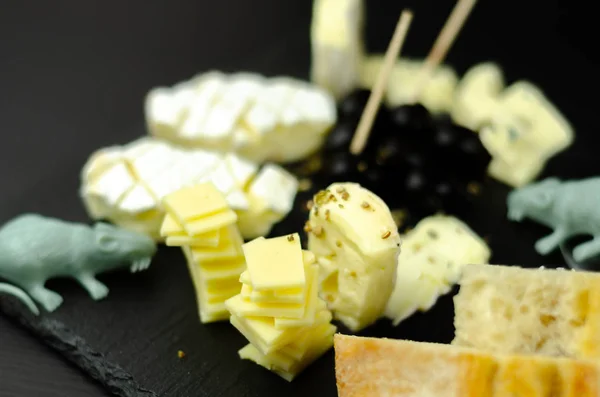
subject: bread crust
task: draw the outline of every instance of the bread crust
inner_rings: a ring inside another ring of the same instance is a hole
[[[334,338],[336,378],[339,397],[507,397],[511,396],[528,397],[596,397],[600,396],[599,381],[600,370],[595,362],[530,355],[504,355],[450,345],[342,335],[337,333]]]

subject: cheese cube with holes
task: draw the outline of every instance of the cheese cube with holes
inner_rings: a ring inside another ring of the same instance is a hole
[[[493,157],[488,169],[491,176],[513,187],[520,187],[532,181],[540,174],[548,160],[555,155],[570,146],[574,138],[574,133],[572,128],[555,106],[551,104],[540,90],[530,83],[522,81],[515,83],[506,89],[498,99],[497,105],[491,119],[490,124],[480,131],[480,136],[483,144]]]
[[[307,83],[290,78],[267,78],[253,73],[237,73],[229,75],[218,72],[208,72],[168,88],[162,87],[152,89],[146,97],[145,112],[148,129],[152,135],[169,140],[186,147],[200,148],[222,152],[234,152],[247,159],[260,163],[268,161],[289,162],[301,160],[316,151],[323,143],[326,133],[336,120],[335,101],[328,93]]]
[[[330,92],[335,98],[339,99],[351,92],[358,84],[360,79],[361,63],[364,56],[363,32],[364,26],[364,7],[363,0],[314,0],[311,29],[311,45],[312,49],[311,72],[311,81]]]
[[[251,360],[290,381],[308,365],[332,346],[332,338],[336,328],[330,324],[332,316],[325,303],[319,296],[319,270],[314,254],[302,250],[298,233],[270,239],[258,238],[243,245],[243,250],[247,268],[238,278],[242,285],[240,293],[226,301],[225,305],[231,314],[230,323],[251,342],[239,352],[241,358]]]
[[[483,63],[474,66],[468,70],[461,80],[457,87],[453,105],[451,112],[452,117],[455,122],[477,132],[490,121],[497,105],[498,98],[505,86],[503,75],[499,66],[493,63]]]
[[[496,179],[513,187],[520,187],[534,180],[542,171],[548,160],[571,145],[574,138],[574,132],[571,126],[561,113],[547,98],[539,88],[526,81],[519,81],[505,88],[502,70],[492,62],[473,66],[465,75],[457,89],[452,115],[454,121],[479,132],[482,143],[492,156],[487,172]]]
[[[298,189],[298,182],[295,177],[280,167],[272,164],[266,164],[262,169],[256,164],[243,159],[232,153],[224,155],[209,151],[184,149],[154,138],[143,138],[121,147],[116,146],[102,149],[92,155],[84,167],[81,175],[82,183],[80,192],[89,215],[94,219],[107,219],[123,227],[145,233],[158,240],[163,240],[159,232],[165,216],[165,209],[161,201],[167,195],[184,187],[200,183],[212,182],[224,196],[228,207],[237,214],[240,231],[245,238],[253,238],[269,233],[273,225],[285,217],[291,209]],[[203,245],[215,246],[217,242],[216,230],[192,238],[186,234],[171,234],[165,241],[167,245]]]
[[[313,203],[305,229],[308,234],[308,249],[316,256],[320,269],[320,281],[322,294],[335,318],[341,321],[352,331],[358,331],[375,322],[383,313],[393,289],[400,246],[400,238],[390,210],[384,202],[375,194],[355,183],[335,183],[314,196]]]
[[[161,234],[173,246],[181,246],[187,261],[188,268],[195,288],[201,322],[206,323],[229,319],[229,313],[225,305],[226,300],[238,294],[241,290],[240,275],[246,268],[242,250],[243,239],[236,225],[237,215],[228,206],[226,199],[212,183],[204,183],[183,188],[168,195],[163,200],[163,205],[167,212],[161,227]]]
[[[486,243],[464,223],[455,217],[442,215],[435,215],[422,219],[415,228],[403,236],[402,250],[399,255],[395,286],[386,307],[385,316],[391,319],[395,326],[418,310],[423,311],[429,310],[441,295],[448,293],[452,287],[457,282],[463,267],[468,264],[487,263],[492,253]]]
[[[442,65],[436,68],[416,100],[433,113],[449,112],[452,107],[454,99],[455,90],[458,83],[458,76],[450,66]],[[402,58],[395,63],[391,72],[386,92],[385,101],[391,106],[397,106],[411,103],[420,78],[419,75],[424,61]],[[364,88],[372,89],[382,66],[384,57],[378,55],[368,57],[363,60],[360,85]]]

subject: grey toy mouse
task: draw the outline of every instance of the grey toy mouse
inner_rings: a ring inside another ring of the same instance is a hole
[[[31,297],[40,303],[47,311],[52,312],[63,303],[63,298],[57,293],[45,288],[44,284],[48,279],[56,277],[73,277],[83,286],[94,300],[103,299],[110,290],[94,277],[99,273],[115,269],[128,265],[132,272],[148,269],[152,256],[157,250],[155,242],[148,236],[103,223],[97,223],[92,226],[64,221],[35,214],[25,214],[12,219],[0,228],[0,277],[22,288],[22,290],[8,283],[0,283],[0,291],[13,295],[21,299],[36,315],[40,313]]]
[[[549,178],[513,191],[508,196],[508,219],[515,221],[521,221],[525,216],[554,229],[553,233],[537,241],[534,247],[538,253],[545,255],[557,248],[563,242],[574,235],[589,234],[593,236],[592,240],[583,243],[576,246],[573,251],[573,257],[577,262],[581,262],[600,254],[600,177],[594,177],[581,180],[563,182],[556,178]]]

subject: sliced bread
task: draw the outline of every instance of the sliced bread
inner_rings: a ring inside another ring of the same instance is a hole
[[[504,355],[450,345],[340,335],[336,334],[334,338],[336,379],[339,397],[516,397],[596,397],[600,395],[600,370],[595,362],[552,357]]]
[[[600,274],[596,273],[550,269],[528,269],[511,266],[489,265],[469,265],[464,267],[460,280],[460,291],[455,297],[455,338],[451,344],[503,353],[538,354],[576,358],[600,359]]]

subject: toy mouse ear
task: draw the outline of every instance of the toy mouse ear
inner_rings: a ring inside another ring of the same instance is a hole
[[[98,233],[96,239],[97,245],[102,251],[107,252],[113,252],[118,248],[119,244],[118,240],[114,237],[108,234],[104,233]]]

